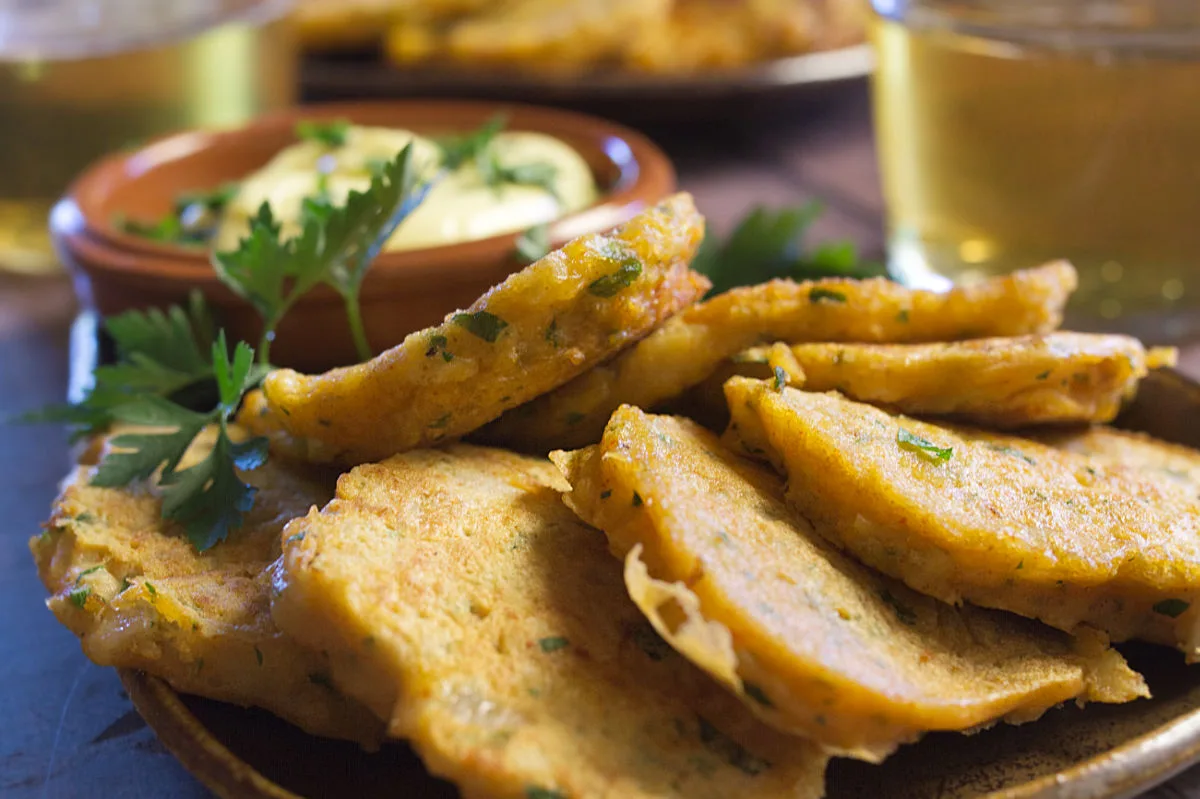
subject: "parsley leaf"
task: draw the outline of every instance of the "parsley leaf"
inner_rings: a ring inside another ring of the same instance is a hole
[[[327,122],[320,122],[309,120],[302,120],[296,124],[295,133],[298,138],[304,141],[312,141],[331,149],[339,148],[345,145],[351,125],[348,120],[335,120]]]
[[[496,135],[507,126],[507,116],[498,114],[486,122],[477,130],[467,134],[443,137],[436,142],[442,151],[442,166],[453,171],[468,161],[476,161],[487,151]]]
[[[739,286],[752,285],[778,278],[805,280],[829,277],[864,278],[885,275],[882,265],[862,261],[850,241],[827,242],[808,252],[805,247],[805,237],[823,209],[819,203],[811,202],[804,205],[771,210],[759,207],[749,212],[723,242],[713,235],[706,237],[692,265],[695,270],[709,277],[713,284],[710,294],[717,294]]]
[[[212,190],[187,192],[177,197],[170,212],[159,219],[149,222],[130,219],[118,214],[112,223],[124,232],[159,242],[188,246],[199,246],[207,244],[213,237],[221,221],[221,212],[237,192],[240,185],[232,181]]]
[[[254,438],[234,443],[228,435],[228,424],[245,392],[255,386],[262,373],[253,364],[253,350],[243,342],[239,342],[230,361],[223,331],[212,345],[212,373],[217,386],[218,402],[210,413],[197,413],[158,396],[143,396],[112,409],[113,418],[134,424],[168,429],[164,431],[122,434],[112,438],[112,448],[95,470],[91,484],[102,487],[120,487],[139,480],[146,480],[161,469],[162,517],[181,523],[195,548],[202,551],[225,539],[230,530],[239,526],[245,513],[250,509],[257,489],[244,483],[236,472],[256,469],[267,460],[267,439]],[[219,427],[212,451],[198,462],[180,471],[179,464],[197,435],[212,423]]]
[[[422,202],[431,184],[418,185],[411,143],[373,177],[366,192],[351,191],[342,207],[308,199],[303,203],[300,235],[287,240],[280,240],[280,227],[265,202],[251,222],[250,232],[235,251],[214,254],[213,265],[223,283],[253,304],[263,318],[264,329],[259,346],[260,362],[269,363],[269,351],[276,327],[300,296],[323,282],[341,294],[358,354],[363,361],[372,357],[363,324],[358,292],[369,267],[397,226]]]
[[[525,791],[526,799],[568,799],[567,795],[560,791],[539,786],[528,786]]]
[[[505,184],[524,185],[539,188],[558,199],[555,181],[558,169],[552,164],[544,162],[531,162],[509,166],[500,164],[493,151],[489,147],[475,162],[485,184],[498,189]]]
[[[900,448],[913,452],[933,462],[949,461],[953,454],[953,447],[941,447],[902,428],[897,433],[897,442]]]
[[[465,312],[455,314],[452,319],[453,322],[477,337],[489,343],[494,343],[502,332],[509,325],[506,321],[486,311],[480,311],[472,313]]]
[[[847,299],[846,295],[842,292],[825,288],[819,286],[811,289],[809,293],[809,300],[812,304],[826,302],[841,304],[846,303]]]
[[[1153,605],[1152,609],[1155,613],[1173,618],[1177,618],[1190,608],[1190,603],[1184,600],[1172,598],[1163,600]]]
[[[174,470],[190,444],[209,421],[209,416],[191,411],[162,398],[149,396],[113,409],[115,418],[132,424],[171,428],[172,432],[132,433],[115,436],[110,443],[112,448],[98,467],[90,483],[99,487],[121,487],[135,481],[147,479],[162,466],[167,474]]]
[[[611,298],[625,288],[631,285],[642,274],[642,264],[635,257],[630,257],[621,261],[619,268],[616,272],[598,278],[589,284],[587,288],[590,294],[604,298]]]
[[[516,241],[515,246],[517,256],[522,263],[533,263],[548,254],[550,250],[549,225],[544,223],[532,227],[522,233]]]
[[[141,402],[147,398],[166,398],[201,386],[212,379],[211,363],[201,347],[203,343],[211,349],[212,322],[200,293],[194,292],[190,298],[187,312],[175,305],[166,311],[157,309],[129,311],[105,320],[104,327],[116,346],[116,363],[98,366],[94,371],[93,383],[82,400],[74,404],[58,404],[16,417],[16,421],[27,423],[63,423],[71,427],[73,440],[102,431],[118,418],[116,409],[128,404]]]

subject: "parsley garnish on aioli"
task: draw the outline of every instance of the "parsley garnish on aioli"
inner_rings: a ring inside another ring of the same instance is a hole
[[[448,169],[456,169],[468,161],[476,161],[488,149],[497,134],[503,130],[507,123],[506,117],[501,114],[493,117],[476,130],[466,134],[446,137],[436,141],[442,152],[442,165]]]
[[[312,141],[331,149],[339,148],[345,145],[351,125],[349,121],[341,119],[325,122],[321,122],[310,120],[303,120],[298,122],[295,127],[295,133],[298,138],[304,141]]]
[[[780,366],[775,366],[773,369],[773,389],[777,392],[782,392],[783,388],[787,386],[788,382],[788,377],[786,371]]]
[[[913,452],[933,462],[942,462],[950,460],[953,454],[953,447],[941,447],[902,428],[897,433],[897,442],[901,449]]]
[[[342,207],[306,199],[302,205],[301,232],[292,239],[280,240],[281,230],[266,202],[251,221],[250,231],[234,251],[213,254],[213,265],[223,283],[254,306],[263,319],[264,329],[259,345],[260,362],[269,363],[269,348],[279,322],[300,297],[322,282],[341,294],[358,356],[365,361],[372,356],[363,325],[359,294],[367,270],[395,229],[423,200],[431,184],[418,184],[410,142],[371,182],[365,192],[351,191]]]
[[[532,263],[542,258],[550,252],[549,225],[544,223],[532,227],[523,232],[517,239],[515,245],[516,253],[520,261],[524,263]]]

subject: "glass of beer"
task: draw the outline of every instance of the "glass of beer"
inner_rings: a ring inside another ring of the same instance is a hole
[[[890,265],[898,280],[937,289],[1058,258],[1070,259],[1080,271],[1081,284],[1069,314],[1075,327],[1126,330],[1152,340],[1171,341],[1200,337],[1200,1],[1176,0],[873,0],[877,69],[873,84],[875,121],[888,216]]]
[[[289,23],[290,0],[19,0],[0,4],[0,271],[45,272],[58,268],[48,237],[47,218],[52,204],[82,168],[101,155],[177,129],[236,125],[264,111],[289,106],[295,95],[296,52]]]

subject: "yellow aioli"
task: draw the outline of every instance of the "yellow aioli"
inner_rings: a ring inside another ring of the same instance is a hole
[[[556,197],[542,188],[517,184],[486,185],[473,161],[446,175],[430,191],[420,206],[398,227],[383,249],[390,251],[422,248],[480,239],[521,230],[552,221],[591,205],[598,195],[592,172],[581,156],[564,142],[538,132],[501,132],[490,145],[499,165],[508,167],[537,162],[553,165]],[[217,250],[233,250],[249,229],[249,220],[266,200],[286,237],[297,235],[303,199],[318,195],[322,182],[332,203],[342,204],[351,190],[364,191],[369,185],[373,166],[381,160],[391,160],[410,141],[414,142],[414,160],[422,177],[433,177],[439,165],[440,149],[433,141],[405,130],[367,127],[350,127],[344,145],[333,149],[314,141],[302,141],[279,152],[266,166],[244,179],[235,197],[228,205],[214,242]]]

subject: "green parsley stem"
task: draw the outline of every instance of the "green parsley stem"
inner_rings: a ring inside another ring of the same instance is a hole
[[[374,356],[366,336],[359,299],[356,292],[347,292],[343,297],[348,322],[358,358],[364,362],[369,360]]]

